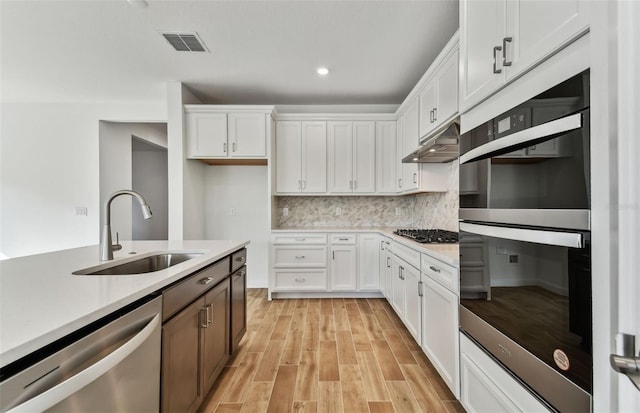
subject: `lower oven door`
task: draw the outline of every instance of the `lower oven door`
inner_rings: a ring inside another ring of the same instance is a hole
[[[460,225],[460,318],[461,330],[492,355],[551,406],[560,411],[589,411],[591,405],[592,379],[592,364],[591,259],[589,233],[490,225],[462,221]]]

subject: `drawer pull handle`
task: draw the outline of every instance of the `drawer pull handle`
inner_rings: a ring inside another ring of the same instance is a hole
[[[339,238],[340,241],[349,241],[349,238]]]
[[[438,268],[434,266],[430,266],[429,268],[433,271],[439,273],[442,271]]]
[[[211,314],[213,313],[213,304],[209,304],[206,308],[206,310],[207,324],[211,324],[212,322]]]
[[[306,238],[295,238],[295,241],[301,241],[299,242],[306,241]]]
[[[214,278],[212,277],[208,277],[200,280],[199,281],[200,284],[204,285],[208,284],[214,280]]]
[[[241,262],[244,260],[244,257],[241,256],[234,259],[236,260],[234,261]]]
[[[296,259],[304,259],[307,257],[303,255],[300,256],[295,256]]]
[[[304,278],[296,278],[295,281],[298,282],[306,282],[306,279]]]
[[[243,269],[241,272],[240,270],[237,274],[237,277],[241,277],[245,275],[245,271]]]

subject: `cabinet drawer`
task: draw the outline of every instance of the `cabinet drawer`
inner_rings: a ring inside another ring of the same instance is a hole
[[[330,236],[330,240],[331,244],[343,244],[354,245],[356,242],[356,235],[354,234],[331,234]]]
[[[420,268],[421,257],[421,253],[399,243],[395,242],[391,244],[391,249],[394,254],[416,268],[416,269]]]
[[[246,264],[247,251],[245,247],[243,249],[232,254],[231,259],[231,272],[235,271],[241,267]]]
[[[274,267],[327,267],[327,246],[274,246]]]
[[[426,254],[422,254],[422,258],[421,269],[422,273],[439,283],[443,286],[456,294],[459,294],[459,280],[458,271],[454,268]]]
[[[193,300],[214,286],[230,274],[230,258],[227,257],[190,276],[185,280],[173,286],[162,292],[162,305],[163,321],[165,321]]]
[[[272,243],[275,244],[327,244],[327,234],[309,233],[284,233],[282,234],[278,234],[272,235]]]
[[[275,290],[280,291],[325,291],[327,288],[327,270],[310,270],[306,271],[284,270],[279,270],[275,272]]]

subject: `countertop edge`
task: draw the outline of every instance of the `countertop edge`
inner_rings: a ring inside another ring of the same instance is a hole
[[[135,291],[128,295],[61,325],[55,327],[27,341],[15,345],[10,348],[1,350],[0,357],[0,369],[58,340],[63,338],[88,325],[110,314],[153,293],[158,292],[163,288],[175,282],[238,250],[248,246],[250,240],[236,242],[230,247],[207,254],[203,257],[195,258],[188,266],[163,270],[170,272],[167,276],[144,288]],[[126,256],[119,256],[116,261],[123,260]]]

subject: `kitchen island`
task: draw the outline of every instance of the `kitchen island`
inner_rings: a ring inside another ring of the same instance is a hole
[[[99,249],[96,245],[0,261],[0,367],[4,367],[61,338],[127,305],[158,291],[208,265],[243,248],[250,241],[210,240],[195,240],[191,241],[136,241],[122,242],[123,248],[115,252],[113,261],[99,262]],[[76,271],[96,266],[110,266],[160,252],[191,252],[203,254],[187,261],[156,272],[132,275],[72,275]]]

